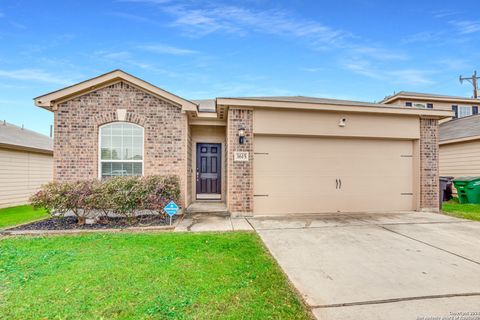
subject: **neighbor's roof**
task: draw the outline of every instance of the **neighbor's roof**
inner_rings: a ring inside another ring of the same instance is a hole
[[[454,100],[457,101],[464,101],[480,103],[480,99],[477,99],[465,97],[455,96],[436,94],[424,93],[404,91],[401,91],[393,95],[387,97],[379,103],[388,103],[396,100],[402,98],[421,98],[429,100],[446,101]]]
[[[3,121],[0,124],[0,147],[38,152],[43,153],[53,153],[53,142],[51,138],[42,134],[26,129],[25,129]]]
[[[465,117],[456,119],[440,124],[440,141],[443,142],[449,141],[454,142],[459,141],[470,140],[480,138],[480,115],[473,115]]]

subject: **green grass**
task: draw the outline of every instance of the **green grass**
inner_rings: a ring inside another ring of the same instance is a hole
[[[452,200],[443,203],[442,207],[442,211],[447,214],[453,216],[460,218],[472,220],[476,221],[480,221],[480,204],[460,204],[457,198],[453,198]]]
[[[29,205],[24,205],[20,206],[12,207],[0,209],[0,229],[13,226],[24,223],[41,219],[47,217],[48,213],[43,209],[33,209],[33,207]]]
[[[266,252],[257,234],[246,233],[221,233],[103,234],[30,238],[26,237],[6,238],[0,241],[0,313],[3,319],[311,319],[272,257]]]

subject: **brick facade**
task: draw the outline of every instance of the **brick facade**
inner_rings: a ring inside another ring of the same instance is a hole
[[[253,110],[245,108],[236,108],[230,107],[228,111],[227,136],[227,195],[228,193],[227,202],[229,211],[234,215],[251,215],[253,212]],[[234,151],[242,151],[250,153],[248,161],[240,162],[234,161]],[[238,130],[243,127],[246,131],[245,144],[239,144]]]
[[[161,174],[175,174],[179,176],[182,186],[182,203],[185,198],[186,142],[187,116],[181,112],[181,107],[174,105],[125,82],[118,82],[106,87],[85,94],[60,104],[54,114],[55,139],[54,144],[54,180],[59,181],[69,181],[87,179],[94,179],[98,177],[98,134],[99,126],[111,122],[118,121],[117,109],[126,109],[126,116],[124,121],[136,123],[144,128],[144,175]]]
[[[439,146],[438,142],[439,138],[439,129],[438,120],[434,119],[420,119],[420,208],[425,211],[438,211],[439,207]]]

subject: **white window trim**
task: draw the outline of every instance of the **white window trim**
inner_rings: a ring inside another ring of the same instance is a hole
[[[421,102],[413,102],[412,105],[412,107],[417,108],[427,109],[427,103]]]
[[[459,105],[457,106],[458,118],[461,118],[473,115],[473,110],[472,106],[464,105]],[[467,115],[461,115],[461,109],[464,108],[468,108],[469,110],[469,114]]]
[[[97,141],[98,147],[97,146],[98,160],[97,168],[98,174],[98,179],[101,180],[102,178],[101,166],[102,162],[128,162],[137,163],[142,162],[142,172],[141,176],[144,176],[145,149],[145,132],[144,127],[134,123],[125,121],[115,121],[113,122],[106,123],[98,127],[97,137]],[[117,124],[125,124],[123,123],[136,126],[142,129],[142,152],[143,152],[142,156],[142,160],[101,160],[101,128],[108,125]]]

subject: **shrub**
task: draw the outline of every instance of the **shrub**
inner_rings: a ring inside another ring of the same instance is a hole
[[[95,207],[94,203],[92,202],[93,196],[93,187],[94,181],[78,181],[71,183],[63,183],[53,182],[46,185],[29,199],[34,207],[44,207],[52,214],[63,216],[65,213],[70,212],[76,216],[79,224],[84,224],[86,218]]]
[[[68,191],[69,185],[64,183],[51,182],[41,187],[41,190],[36,193],[30,197],[30,202],[34,208],[45,208],[50,214],[54,213],[60,215],[64,215],[68,210],[66,203],[66,195]]]
[[[133,220],[137,211],[147,210],[155,214],[162,214],[164,206],[171,200],[178,201],[180,194],[180,184],[177,176],[149,176],[147,177],[116,177],[101,181],[95,180],[68,182],[53,182],[43,186],[41,190],[31,197],[30,201],[34,207],[44,207],[52,214],[63,215],[69,211],[76,216],[79,224],[85,223],[85,219],[95,211],[97,216],[106,216],[110,212]]]
[[[180,195],[180,186],[178,178],[175,176],[149,176],[142,179],[143,181],[142,185],[146,189],[141,193],[144,194],[143,203],[143,209],[152,211],[156,213],[162,213],[165,206],[168,202],[173,201],[178,202]]]
[[[133,218],[136,210],[142,210],[142,196],[140,191],[141,187],[140,182],[140,178],[132,177],[116,177],[104,181],[103,184],[102,195],[107,206],[104,210],[109,210],[117,214],[130,219]]]

